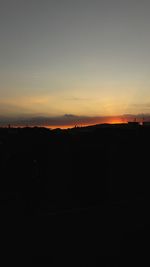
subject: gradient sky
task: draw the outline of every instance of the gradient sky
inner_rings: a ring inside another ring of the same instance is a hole
[[[150,113],[150,1],[143,0],[0,0],[0,115],[9,115],[17,116],[23,114],[59,116],[65,114],[70,114],[92,116],[108,116],[126,114]]]

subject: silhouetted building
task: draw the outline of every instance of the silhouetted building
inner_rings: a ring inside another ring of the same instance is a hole
[[[143,126],[150,126],[150,121],[143,121]]]
[[[128,125],[131,127],[136,127],[140,125],[139,122],[135,121],[131,121],[133,122],[128,122]]]

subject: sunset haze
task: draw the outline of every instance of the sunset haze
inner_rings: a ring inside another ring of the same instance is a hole
[[[17,117],[21,116],[28,117],[48,116],[53,117],[64,116],[64,114],[70,114],[76,116],[86,116],[91,117],[104,116],[121,116],[125,114],[150,114],[150,55],[149,51],[150,43],[150,2],[145,0],[141,1],[137,0],[104,0],[106,1],[98,0],[27,0],[0,0],[0,32],[1,36],[0,53],[0,117]]]

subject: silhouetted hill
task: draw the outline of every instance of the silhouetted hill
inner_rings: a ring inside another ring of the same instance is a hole
[[[1,172],[0,187],[1,215],[15,217],[19,215],[26,217],[31,216],[35,218],[40,216],[50,218],[49,227],[46,223],[39,235],[39,242],[36,235],[37,228],[33,228],[34,238],[33,244],[38,243],[37,250],[41,252],[34,257],[41,266],[47,263],[56,266],[62,261],[57,258],[57,251],[64,262],[67,253],[68,264],[73,259],[73,265],[88,263],[95,266],[97,261],[106,260],[105,266],[127,266],[130,257],[133,266],[136,256],[141,264],[147,259],[147,250],[146,241],[148,237],[150,196],[149,190],[149,162],[150,140],[150,127],[146,126],[121,124],[122,125],[111,125],[106,124],[79,128],[81,127],[65,130],[49,130],[45,128],[0,128],[0,168]],[[51,240],[51,256],[49,257],[48,247],[41,248],[39,244],[49,237]],[[73,251],[69,244],[78,243],[77,255],[74,247]],[[65,238],[67,245],[62,244]],[[56,239],[60,240],[57,245]]]

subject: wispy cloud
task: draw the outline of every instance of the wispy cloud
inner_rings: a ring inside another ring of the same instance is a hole
[[[150,109],[150,103],[149,102],[147,103],[138,103],[132,104],[133,109],[134,108],[141,109]]]
[[[65,100],[72,101],[87,101],[91,100],[91,98],[85,97],[66,97]]]
[[[1,125],[7,124],[10,123],[16,126],[26,126],[24,125],[33,126],[45,126],[54,128],[57,127],[63,127],[65,126],[72,127],[76,125],[80,126],[96,124],[103,123],[119,122],[123,122],[121,116],[119,117],[115,116],[117,117],[107,116],[108,117],[100,116],[95,117],[83,116],[79,116],[72,114],[66,114],[62,116],[49,117],[43,116],[30,116],[15,118],[7,118],[3,119]]]

